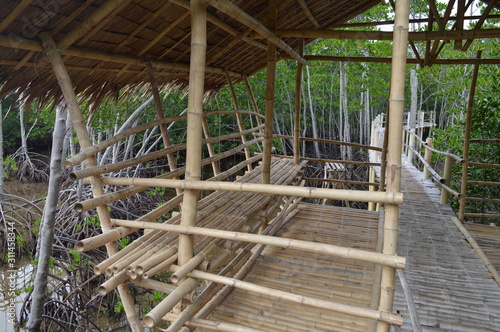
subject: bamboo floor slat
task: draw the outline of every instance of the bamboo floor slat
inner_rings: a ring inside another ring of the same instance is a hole
[[[370,263],[354,262],[346,259],[330,257],[325,255],[289,249],[267,247],[243,280],[272,288],[346,304],[369,308],[373,283],[375,265]],[[210,319],[239,324],[267,331],[366,331],[369,319],[362,319],[349,315],[276,300],[265,296],[255,294],[236,288],[210,315]],[[310,204],[300,204],[298,213],[278,232],[277,236],[332,244],[376,251],[379,213],[369,211]]]
[[[500,288],[484,265],[452,221],[455,214],[448,205],[440,205],[440,192],[430,180],[423,181],[421,173],[406,162],[403,166],[402,187],[404,202],[401,206],[398,254],[407,258],[407,265],[404,272],[407,278],[414,300],[421,326],[423,331],[500,331]],[[402,287],[397,279],[396,283],[395,308],[406,318],[401,331],[413,331]],[[499,246],[497,241],[496,246],[497,253]]]

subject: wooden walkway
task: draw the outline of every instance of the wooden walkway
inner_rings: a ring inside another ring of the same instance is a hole
[[[405,164],[403,168],[402,190],[405,196],[400,215],[399,255],[407,257],[407,266],[404,272],[411,289],[423,331],[500,331],[500,288],[472,248],[451,220],[455,215],[450,206],[439,204],[439,191],[430,180],[425,181],[421,180],[421,173],[411,165]],[[405,318],[405,323],[402,328],[403,331],[414,331],[409,318],[405,296],[398,279],[394,306]]]

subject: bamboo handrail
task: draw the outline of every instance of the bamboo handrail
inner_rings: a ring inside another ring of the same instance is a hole
[[[307,181],[326,182],[333,183],[352,184],[358,185],[373,186],[380,186],[380,183],[370,182],[357,181],[341,180],[330,179],[316,178],[305,178],[304,176],[303,180]]]
[[[190,226],[152,223],[126,220],[112,219],[115,225],[137,228],[152,229],[179,233],[187,235],[196,235],[213,237],[235,241],[249,242],[270,245],[284,248],[297,249],[312,252],[316,252],[337,257],[350,258],[361,261],[379,264],[396,268],[404,268],[406,260],[404,257],[373,252],[327,244],[284,238],[253,234]]]
[[[403,143],[408,149],[412,150],[422,163],[425,167],[427,167],[429,172],[438,183],[442,184],[445,182],[444,178],[439,175],[432,167],[431,165],[426,162],[424,157],[418,152],[418,150],[405,143]]]
[[[467,196],[465,199],[469,201],[487,202],[498,203],[500,203],[500,199],[486,198],[475,197],[471,197]]]
[[[70,179],[75,180],[90,176],[99,175],[120,170],[132,166],[162,157],[169,153],[176,152],[186,149],[187,145],[186,143],[181,143],[170,147],[159,150],[137,157],[126,160],[113,164],[101,165],[92,167],[88,167],[80,170],[76,170],[70,174]],[[214,143],[233,138],[239,137],[241,133],[232,133],[234,134],[229,134],[202,140],[202,144]],[[255,139],[246,143],[251,145],[259,142],[262,139]],[[250,133],[259,129],[259,127],[255,127],[244,131]],[[242,144],[243,147],[248,145]]]
[[[470,139],[469,142],[472,143],[500,143],[500,139]]]
[[[300,157],[301,160],[309,161],[326,162],[344,164],[354,165],[371,166],[380,166],[380,163],[364,162],[355,161],[341,160],[335,160],[318,158]],[[286,159],[292,159],[295,157],[291,156],[279,155],[273,154],[272,157],[274,157]]]
[[[353,143],[339,141],[324,139],[318,139],[306,137],[299,137],[299,140],[315,142],[332,144],[335,145],[340,145],[347,146],[364,149],[378,151],[382,151],[382,148],[377,147],[368,145],[365,145]],[[273,137],[278,138],[289,139],[293,139],[294,137],[293,136],[283,135],[273,134]]]
[[[227,285],[237,288],[242,289],[278,299],[329,310],[365,318],[374,319],[396,325],[400,326],[404,323],[402,316],[380,311],[328,301],[307,296],[299,295],[288,292],[270,288],[235,279],[195,270],[188,275],[193,278],[202,279]],[[173,265],[171,270],[175,271],[178,267]]]
[[[366,202],[372,201],[378,203],[402,204],[403,198],[402,193],[371,192],[358,190],[327,189],[310,187],[287,186],[266,184],[248,183],[213,181],[192,181],[165,179],[133,178],[107,178],[102,180],[107,184],[118,185],[135,185],[157,187],[175,188],[199,190],[219,190],[262,193],[280,195],[289,195],[310,198],[320,198]]]
[[[84,149],[79,153],[65,161],[66,166],[70,167],[74,166],[93,155],[126,138],[134,134],[144,131],[153,127],[174,122],[186,120],[188,115],[180,115],[173,117],[169,117],[157,120],[128,129],[108,139]],[[263,118],[263,116],[253,111],[239,110],[218,110],[216,111],[210,111],[203,114],[205,118],[212,115],[231,114],[235,113],[252,115],[258,118]]]
[[[466,213],[465,212],[464,217],[477,218],[500,218],[500,214],[496,214],[480,213]]]
[[[425,149],[427,149],[431,150],[431,151],[444,156],[448,156],[451,157],[458,162],[461,163],[463,162],[463,159],[460,157],[452,153],[446,152],[439,150],[436,149],[425,144],[425,141],[424,141],[416,134],[408,130],[405,130],[405,132],[414,136],[415,136],[415,138],[419,140],[419,142],[423,145],[425,145]]]
[[[468,180],[467,185],[473,185],[490,186],[500,186],[500,182],[496,182],[480,181],[469,181]]]

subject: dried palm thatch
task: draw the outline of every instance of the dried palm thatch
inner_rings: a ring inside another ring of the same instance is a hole
[[[42,103],[53,99],[57,104],[62,98],[59,86],[45,57],[38,35],[42,32],[50,32],[63,56],[76,92],[83,98],[90,98],[90,104],[98,105],[107,96],[116,97],[119,90],[124,87],[140,88],[150,81],[146,67],[148,63],[155,72],[159,86],[183,88],[188,84],[191,34],[189,0],[175,0],[162,2],[150,0],[145,1],[133,0],[57,1],[25,0],[4,2],[0,17],[0,82],[3,86],[0,95],[6,95],[16,91],[24,91],[24,98],[29,101],[39,97]],[[279,38],[261,24],[266,21],[268,2],[260,0],[246,1],[205,1],[208,5],[208,26],[207,71],[205,81],[206,92],[214,92],[227,83],[226,74],[234,81],[242,81],[246,75],[250,75],[264,68],[266,63],[267,41],[277,45],[279,57],[293,57],[301,59],[295,51],[299,46],[299,38]],[[279,2],[276,25],[276,29],[299,29],[326,28],[345,22],[381,2],[377,0],[335,1],[287,1]],[[260,36],[251,36],[254,31]]]

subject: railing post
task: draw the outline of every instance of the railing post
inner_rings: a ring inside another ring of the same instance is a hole
[[[425,150],[424,159],[430,166],[432,151],[427,147],[433,147],[433,139],[431,138],[427,138],[426,141]],[[427,180],[429,177],[429,170],[427,166],[424,166],[423,177],[424,180]]]
[[[451,181],[452,168],[453,164],[453,159],[451,155],[447,155],[445,161],[444,172],[443,177],[445,186],[449,186]],[[448,191],[444,188],[442,188],[441,195],[440,203],[443,204],[447,204],[449,195]],[[453,154],[454,152],[451,148],[447,151],[449,154]]]
[[[407,161],[410,163],[414,162],[413,161],[413,150],[415,146],[415,130],[413,127],[409,132],[410,138],[409,136],[409,141],[407,155]]]
[[[371,167],[369,169],[369,182],[371,183],[375,182],[376,174],[375,170]],[[368,205],[368,210],[371,211],[375,211],[375,203],[373,202],[369,202]],[[369,187],[369,191],[375,191],[375,186],[370,185]]]

